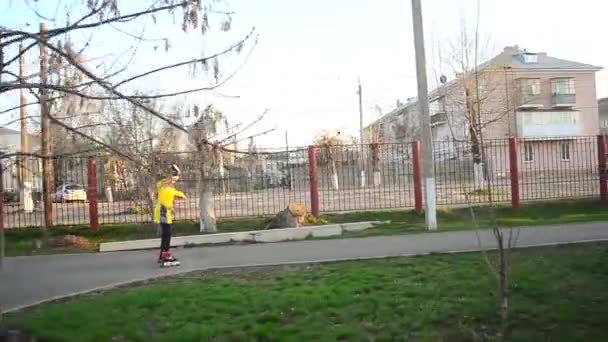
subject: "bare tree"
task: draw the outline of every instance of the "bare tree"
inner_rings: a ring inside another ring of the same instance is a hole
[[[247,187],[248,191],[252,191],[254,187],[254,183],[253,180],[256,173],[258,164],[261,162],[261,157],[258,153],[258,149],[256,145],[253,136],[249,140],[247,148],[248,154],[245,158],[245,166],[247,174]]]
[[[235,148],[239,141],[234,137],[245,132],[261,121],[265,113],[235,132],[231,132],[226,116],[220,111],[209,105],[199,114],[195,106],[195,116],[198,118],[190,130],[189,139],[196,149],[196,158],[195,158],[199,199],[200,221],[200,232],[213,232],[217,231],[214,203],[214,196],[215,180],[220,180],[220,186],[223,190],[225,160],[232,154],[256,156],[259,152],[251,151],[240,151]],[[250,134],[249,139],[269,133],[272,129]]]
[[[343,146],[346,142],[345,136],[342,135],[340,131],[323,130],[323,131],[317,134],[314,140],[316,146],[320,147],[322,155],[321,156],[322,160],[328,163],[330,167],[331,173],[332,186],[335,191],[339,190],[339,180],[336,163]]]
[[[484,130],[496,123],[506,119],[511,110],[509,103],[513,103],[505,91],[507,85],[504,81],[501,66],[494,60],[480,64],[479,11],[478,3],[478,16],[474,36],[471,37],[463,19],[460,36],[456,44],[451,44],[451,58],[457,78],[442,95],[446,97],[447,107],[455,111],[447,114],[453,118],[459,115],[464,116],[474,164],[475,189],[485,189],[489,205],[491,230],[497,252],[493,254],[488,253],[483,245],[482,235],[476,213],[469,195],[461,182],[462,189],[468,204],[471,217],[476,230],[476,235],[485,261],[489,269],[496,278],[498,290],[500,321],[499,337],[503,340],[508,340],[510,336],[511,286],[511,250],[516,246],[519,230],[501,227],[497,219],[496,206],[492,192],[492,178],[484,175],[487,171],[484,165],[487,160],[487,143],[484,137]],[[463,136],[459,136],[451,126],[453,140],[462,141]]]
[[[58,5],[65,4],[69,17],[65,26],[49,29],[45,35],[49,39],[41,39],[41,33],[0,26],[0,49],[4,54],[0,70],[5,76],[0,84],[0,93],[6,93],[26,88],[37,99],[27,104],[52,105],[48,118],[53,122],[55,136],[61,138],[59,130],[69,134],[74,138],[103,148],[143,169],[151,165],[131,152],[140,151],[145,147],[151,153],[156,153],[155,149],[163,149],[162,143],[152,143],[141,136],[142,131],[129,132],[131,137],[125,146],[106,140],[107,123],[84,116],[90,105],[82,102],[95,103],[94,108],[101,109],[107,106],[129,110],[130,116],[119,123],[122,127],[137,126],[141,128],[148,124],[148,139],[153,140],[152,135],[157,134],[151,126],[165,125],[185,133],[189,132],[184,126],[155,106],[155,102],[150,100],[174,97],[195,92],[212,91],[229,81],[240,68],[227,72],[223,71],[221,60],[238,57],[245,46],[254,47],[257,40],[253,29],[241,39],[223,49],[194,58],[188,58],[136,73],[131,72],[140,45],[152,43],[156,52],[159,43],[164,45],[166,51],[171,50],[171,37],[153,38],[144,36],[145,25],[154,25],[163,17],[171,18],[187,33],[198,31],[204,39],[210,35],[211,20],[220,19],[219,31],[227,31],[231,29],[234,13],[216,9],[224,1],[206,0],[146,0],[130,7],[136,9],[128,13],[121,9],[125,0],[71,1],[56,0]],[[209,78],[208,85],[167,92],[157,91],[139,91],[146,78],[168,71],[186,71],[200,79]],[[44,83],[36,72],[21,78],[11,70],[21,54],[30,51],[39,44],[46,46],[51,54],[49,59],[41,62],[50,66],[51,77]],[[123,53],[111,55],[94,56],[95,38],[100,32],[117,32],[134,41],[132,47]],[[42,103],[35,94],[40,88],[51,92],[50,101]],[[75,42],[70,37],[76,32],[82,33],[90,38]],[[209,149],[224,150],[224,146],[204,140]],[[87,65],[86,60],[102,60],[94,67]],[[21,52],[15,47],[22,42],[27,44]],[[140,34],[130,30],[138,26],[142,29]],[[122,164],[115,161],[111,169],[117,169]],[[110,124],[117,124],[117,117],[113,116]],[[80,16],[73,20],[73,14],[79,12]],[[70,146],[57,146],[57,149],[64,149]],[[180,16],[182,20],[176,21],[175,16]]]
[[[147,113],[137,106],[122,103],[110,102],[106,108],[108,127],[106,138],[107,144],[129,158],[109,158],[108,163],[109,178],[114,184],[114,191],[121,189],[125,191],[130,198],[134,193],[138,199],[143,199],[145,204],[143,210],[152,218],[156,193],[153,180],[162,177],[162,161],[166,155],[177,150],[177,142],[175,136],[174,129],[168,128],[166,124],[157,119],[151,119]],[[157,100],[149,100],[147,105],[158,110],[162,110],[162,103]],[[133,213],[139,213],[140,209],[138,201],[134,201]],[[174,122],[179,122],[175,117]]]
[[[371,161],[373,178],[373,185],[376,187],[380,186],[382,181],[381,176],[380,163],[385,141],[385,133],[383,127],[380,127],[380,125],[373,125],[368,129],[369,137],[369,148],[371,157]],[[375,108],[379,118],[382,114],[381,106],[376,105]]]
[[[445,70],[456,76],[454,80],[441,88],[437,95],[443,96],[442,104],[447,115],[448,124],[455,141],[468,141],[473,163],[473,172],[474,186],[476,190],[484,190],[489,177],[488,161],[481,146],[481,141],[486,131],[495,125],[510,125],[509,118],[517,92],[507,89],[508,85],[505,81],[505,67],[496,59],[488,59],[490,50],[489,40],[485,40],[482,45],[478,32],[471,33],[463,17],[461,21],[460,33],[457,38],[446,43],[438,49],[438,59],[436,69]]]
[[[48,30],[47,34],[49,39],[46,43],[51,51],[49,62],[51,72],[55,71],[56,75],[48,84],[36,83],[36,73],[21,79],[16,77],[12,80],[3,82],[0,89],[3,93],[19,89],[36,89],[45,88],[60,93],[62,97],[68,94],[92,101],[113,100],[122,100],[140,107],[148,113],[180,129],[184,128],[170,122],[168,118],[146,106],[142,99],[169,97],[199,91],[212,90],[229,80],[234,73],[225,74],[221,72],[219,58],[241,53],[244,45],[254,36],[253,31],[243,39],[223,50],[213,54],[209,54],[202,57],[171,64],[119,79],[120,75],[124,74],[133,59],[133,55],[123,54],[127,57],[122,66],[120,58],[101,57],[104,73],[100,75],[93,72],[91,68],[83,64],[82,57],[92,41],[81,42],[81,49],[76,49],[69,39],[70,33],[78,31],[91,31],[91,36],[102,30],[116,30],[115,25],[120,24],[150,21],[155,23],[159,14],[177,15],[179,11],[183,14],[182,29],[187,32],[197,28],[205,37],[209,32],[211,16],[216,14],[224,17],[220,30],[225,31],[230,29],[233,13],[217,11],[213,8],[219,1],[187,0],[182,1],[172,0],[163,1],[149,0],[147,4],[142,4],[142,10],[122,15],[117,0],[83,1],[81,6],[84,11],[81,17],[65,26]],[[123,89],[134,81],[169,70],[189,66],[189,72],[197,70],[192,65],[210,73],[215,84],[208,87],[187,89],[171,93],[160,93],[147,95],[122,93],[118,88]],[[0,35],[3,51],[10,51],[13,45],[22,41],[33,40],[22,52],[25,53],[40,42],[39,32],[30,32],[0,27]],[[3,64],[3,72],[10,74],[7,70],[19,57],[18,51],[15,56],[8,56]],[[146,37],[125,32],[125,35],[134,39],[137,45],[151,40]],[[88,93],[85,89],[95,87],[97,91],[93,94]],[[62,43],[61,37],[66,38],[67,43]],[[66,77],[66,69],[69,73],[70,77]],[[165,47],[171,48],[168,42]],[[163,39],[166,43],[168,38]]]
[[[214,208],[214,180],[218,175],[223,186],[224,176],[224,160],[223,151],[220,149],[221,141],[215,141],[213,146],[207,143],[221,134],[223,130],[227,131],[228,125],[227,119],[222,112],[209,105],[200,114],[198,106],[194,106],[194,115],[198,118],[191,130],[190,135],[190,141],[194,144],[197,154],[196,162],[197,176],[197,184],[199,196],[200,224],[200,232],[217,232],[215,209]]]

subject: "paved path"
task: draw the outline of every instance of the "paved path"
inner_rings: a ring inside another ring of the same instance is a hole
[[[157,251],[116,252],[112,253],[24,257],[8,258],[0,275],[0,303],[3,311],[11,311],[41,302],[97,289],[106,288],[130,282],[183,272],[213,268],[275,264],[318,262],[353,259],[426,254],[434,252],[450,252],[479,250],[479,243],[474,231],[374,237],[355,239],[342,239],[215,247],[182,249],[176,252],[183,264],[178,268],[161,269],[156,262]],[[564,226],[524,228],[520,229],[518,247],[599,240],[608,240],[608,223],[595,223]],[[480,233],[483,248],[495,246],[490,230]]]

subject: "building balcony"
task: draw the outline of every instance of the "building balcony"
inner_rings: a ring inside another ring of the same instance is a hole
[[[521,95],[519,99],[518,100],[518,107],[521,108],[540,108],[544,107],[543,103],[543,99],[541,95]]]
[[[447,113],[443,112],[438,113],[434,114],[431,117],[431,127],[433,127],[447,124]]]
[[[432,117],[436,115],[444,114],[446,113],[445,106],[441,101],[442,100],[437,100],[429,103],[429,112],[431,116]]]
[[[553,107],[573,107],[576,103],[576,95],[574,94],[553,94],[552,99],[552,103]]]
[[[516,120],[517,126],[517,133],[519,138],[530,139],[540,139],[544,140],[570,138],[584,135],[584,129],[581,118],[581,112],[573,110],[559,110],[544,110],[538,111],[530,110],[518,111]]]

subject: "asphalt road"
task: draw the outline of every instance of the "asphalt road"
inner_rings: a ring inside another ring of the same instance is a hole
[[[279,264],[321,262],[397,256],[420,255],[431,253],[471,251],[496,246],[491,231],[484,231],[479,234],[480,240],[473,231],[374,237],[367,238],[323,240],[250,245],[179,249],[174,252],[183,264],[179,267],[161,269],[156,262],[158,251],[144,251],[67,255],[20,257],[6,259],[0,275],[0,304],[4,312],[16,310],[45,301],[142,280],[184,272],[216,268]],[[562,226],[523,228],[519,229],[518,247],[591,241],[608,240],[608,223],[593,223]]]

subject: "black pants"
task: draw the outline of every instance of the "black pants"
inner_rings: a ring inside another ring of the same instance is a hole
[[[169,251],[170,247],[171,239],[171,224],[163,223],[161,223],[161,227],[162,231],[161,236],[161,251]]]

